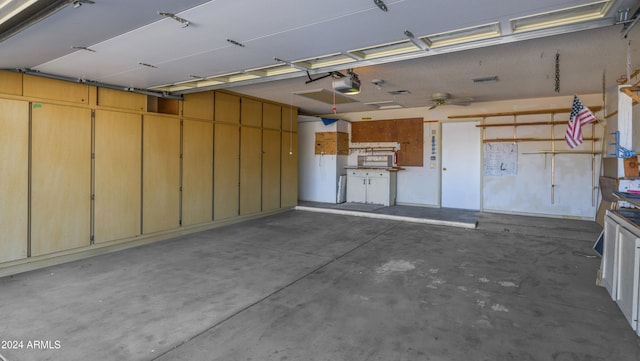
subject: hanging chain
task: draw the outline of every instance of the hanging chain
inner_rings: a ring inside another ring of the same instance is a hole
[[[606,113],[606,74],[606,70],[607,69],[603,70],[602,79],[602,100],[604,112]]]
[[[557,52],[555,58],[555,92],[558,93],[560,92],[560,57],[559,52]]]

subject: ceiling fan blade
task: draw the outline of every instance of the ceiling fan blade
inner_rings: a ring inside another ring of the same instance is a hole
[[[434,104],[430,107],[427,109],[430,110],[434,109],[440,104],[435,103],[437,104]]]

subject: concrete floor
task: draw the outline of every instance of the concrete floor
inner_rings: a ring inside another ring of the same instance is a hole
[[[552,360],[557,361],[640,360],[640,341],[604,289],[594,284],[600,260],[588,257],[600,227],[593,222],[480,213],[477,230],[300,211],[289,212],[149,245],[0,279],[0,340],[23,340],[23,349],[0,350],[6,360],[159,360],[280,361],[451,360],[504,361]],[[36,340],[51,342],[45,349],[27,349]]]

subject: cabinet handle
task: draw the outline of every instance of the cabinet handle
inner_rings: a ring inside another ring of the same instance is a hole
[[[363,179],[363,184],[366,185],[366,179]]]
[[[369,180],[368,184],[370,185],[371,183],[369,178],[368,182]]]

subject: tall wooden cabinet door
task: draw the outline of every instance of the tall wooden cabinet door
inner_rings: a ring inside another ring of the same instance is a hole
[[[182,225],[189,225],[213,221],[212,209],[213,205],[213,122],[185,120],[183,124],[183,154],[182,203]]]
[[[129,113],[97,110],[95,117],[95,165],[94,238],[96,243],[136,236],[140,234],[141,212],[141,173],[142,131],[141,116]]]
[[[298,199],[298,133],[284,132],[282,134],[282,146],[281,159],[282,163],[281,170],[281,207],[292,207],[297,205]]]
[[[239,212],[239,127],[234,125],[216,124],[215,129],[214,154],[214,220],[229,218],[238,216]]]
[[[36,256],[90,245],[91,169],[91,111],[87,109],[38,103],[32,106],[32,168],[31,191],[31,255]]]
[[[179,227],[180,217],[180,123],[178,119],[158,116],[144,116],[143,127],[143,233],[148,233],[177,228]]]
[[[2,161],[0,161],[0,173],[3,177],[0,183],[0,240],[0,263],[20,259],[27,258],[28,204],[28,157],[29,135],[29,103],[25,101],[10,100],[0,99],[0,154],[2,154]]]
[[[261,212],[261,187],[262,165],[262,130],[258,128],[243,127],[241,131],[240,188],[240,214],[243,215]]]
[[[262,210],[267,211],[280,208],[280,172],[281,138],[280,131],[264,129],[263,133],[262,186]]]

